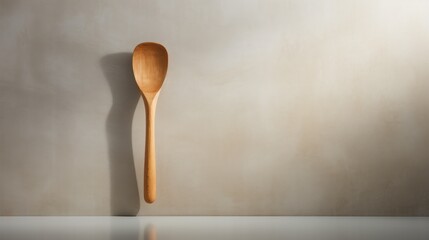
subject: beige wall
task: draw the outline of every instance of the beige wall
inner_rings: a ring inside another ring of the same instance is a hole
[[[428,1],[256,1],[252,0],[192,1],[10,1],[0,0],[0,215],[94,215],[127,214],[164,215],[429,215],[429,32]],[[140,201],[145,133],[144,106],[133,81],[130,55],[135,45],[146,40],[165,44],[170,54],[170,68],[159,99],[157,117],[158,199],[152,206]]]

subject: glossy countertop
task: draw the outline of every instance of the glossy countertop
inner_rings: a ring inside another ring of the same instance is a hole
[[[329,240],[342,239],[387,239],[391,240],[400,239],[429,239],[429,218],[421,217],[208,217],[162,217],[0,217],[0,240],[26,240],[24,239],[41,240],[66,239],[95,240],[101,239],[116,240],[182,240],[232,239],[236,240],[292,239],[306,240],[311,239]]]

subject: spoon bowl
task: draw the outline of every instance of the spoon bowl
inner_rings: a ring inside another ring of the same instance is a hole
[[[157,43],[148,42],[139,44],[135,49],[133,55],[133,69],[136,82],[139,88],[142,93],[151,93],[158,92],[162,86],[165,78],[168,66],[168,55],[166,49],[161,45]]]

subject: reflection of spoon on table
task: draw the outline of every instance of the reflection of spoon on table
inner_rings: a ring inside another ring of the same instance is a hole
[[[143,97],[146,111],[146,138],[145,155],[144,178],[144,197],[146,202],[151,203],[155,201],[156,197],[156,174],[155,151],[155,113],[158,96],[166,75],[168,64],[168,55],[166,49],[160,44],[147,42],[149,43],[140,43],[135,49],[133,55],[133,68],[135,79]]]
[[[157,234],[155,226],[151,224],[147,225],[144,231],[144,240],[156,240],[157,238]]]

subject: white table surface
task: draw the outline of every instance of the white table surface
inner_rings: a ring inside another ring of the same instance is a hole
[[[400,239],[429,239],[429,218],[418,217],[0,217],[0,240],[30,239],[35,240],[41,239],[45,240],[82,239],[135,240],[139,239],[150,240],[180,240],[232,239],[236,240],[293,239],[305,240],[310,239],[324,239],[328,240],[343,239],[387,239],[391,240]]]

